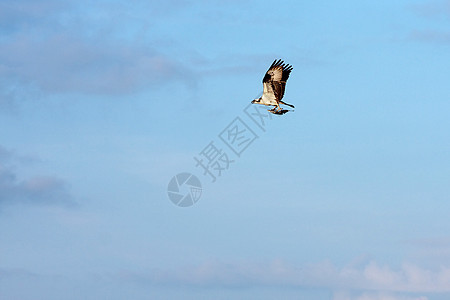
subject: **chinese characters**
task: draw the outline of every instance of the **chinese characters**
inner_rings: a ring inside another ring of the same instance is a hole
[[[264,107],[249,104],[244,110],[245,116],[238,116],[234,118],[232,122],[221,131],[218,135],[220,142],[212,141],[194,157],[196,163],[196,167],[201,169],[203,174],[211,179],[211,182],[216,182],[217,178],[222,176],[223,172],[229,169],[230,165],[235,162],[254,141],[259,137],[256,131],[266,132],[266,126],[272,118],[272,114]],[[226,152],[230,150],[232,152]],[[248,122],[250,120],[253,122]]]

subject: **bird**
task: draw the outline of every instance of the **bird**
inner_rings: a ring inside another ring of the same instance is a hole
[[[255,104],[260,104],[275,107],[267,111],[277,114],[283,114],[289,110],[284,110],[280,107],[280,103],[291,107],[295,109],[294,105],[289,104],[282,101],[284,94],[285,90],[286,82],[293,68],[290,64],[285,64],[283,60],[279,59],[275,59],[271,66],[270,66],[263,79],[263,93],[261,98],[255,99],[250,103]]]

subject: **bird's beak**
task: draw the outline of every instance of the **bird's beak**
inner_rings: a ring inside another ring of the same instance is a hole
[[[254,104],[256,100],[252,100],[251,103]]]

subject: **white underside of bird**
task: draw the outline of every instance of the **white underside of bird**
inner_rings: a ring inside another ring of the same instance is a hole
[[[261,104],[269,106],[278,106],[278,102],[277,102],[275,97],[273,93],[271,94],[267,93],[263,93],[262,97],[261,98],[261,102],[258,103]]]
[[[262,97],[253,100],[251,103],[264,105],[269,106],[274,106],[274,108],[268,111],[273,113],[282,114],[290,110],[284,110],[280,107],[280,103],[294,108],[294,106],[290,104],[286,103],[282,101],[284,95],[286,83],[293,68],[290,64],[286,64],[280,59],[274,61],[266,73],[262,81],[263,83],[263,93]]]

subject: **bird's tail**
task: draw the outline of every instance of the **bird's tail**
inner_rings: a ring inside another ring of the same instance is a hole
[[[293,108],[295,108],[294,105],[289,104],[282,101],[279,102],[285,105],[289,106]]]

